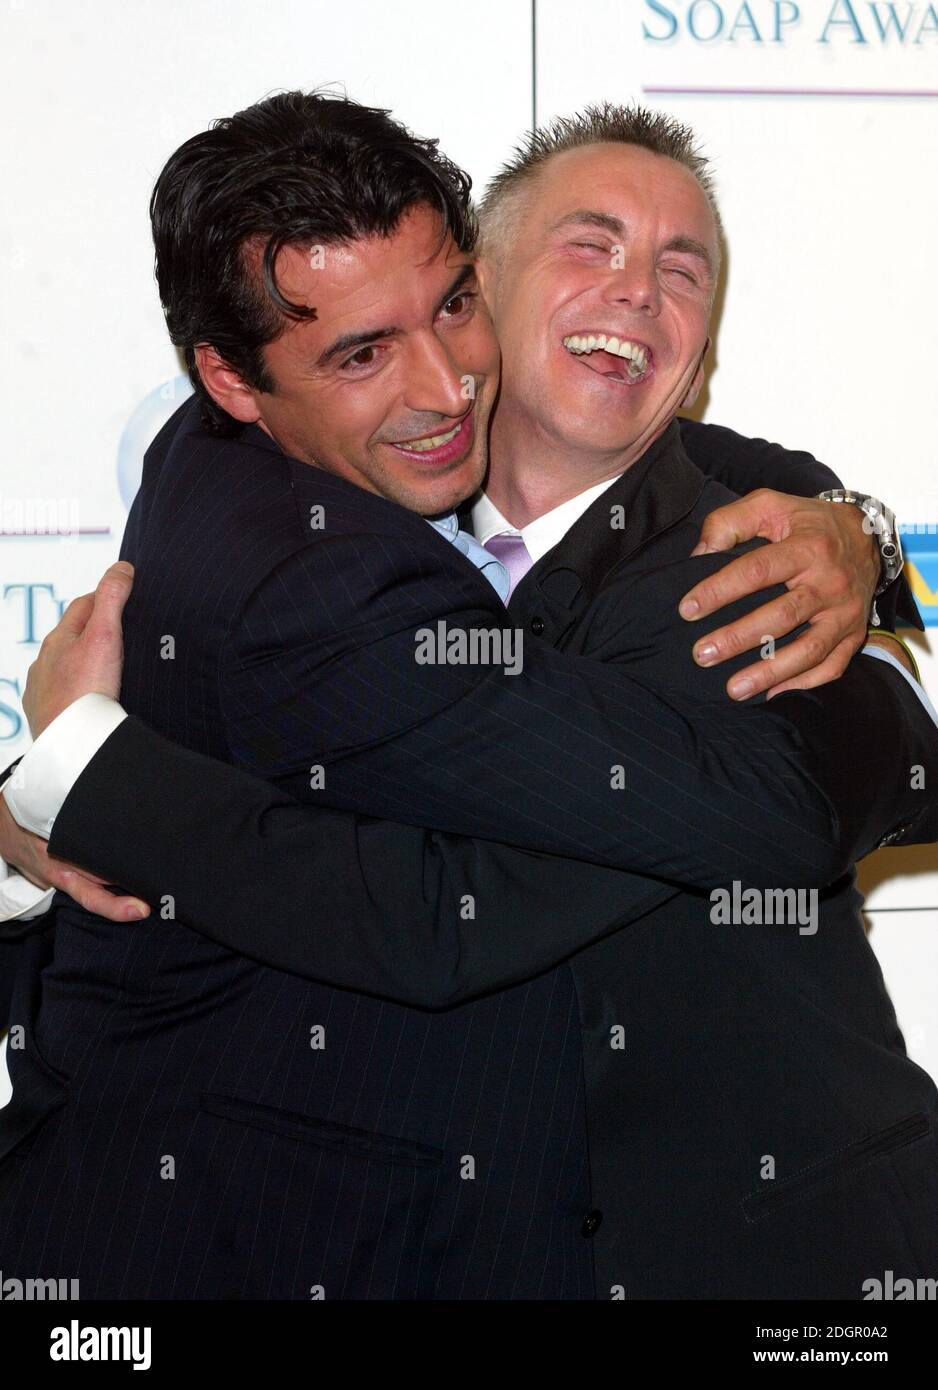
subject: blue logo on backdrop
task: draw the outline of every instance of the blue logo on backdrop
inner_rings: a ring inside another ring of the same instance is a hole
[[[120,497],[129,511],[140,484],[144,453],[166,421],[193,392],[188,377],[181,375],[149,392],[133,411],[120,437],[117,454],[117,478]],[[7,582],[0,589],[0,600],[18,609],[19,634],[15,641],[16,648],[34,648],[62,615],[67,600],[59,596],[54,583],[33,580],[29,582]],[[0,745],[17,739],[27,731],[20,702],[25,681],[25,667],[23,674],[0,675]],[[26,660],[31,660],[35,652],[30,651]]]
[[[938,626],[938,536],[933,529],[929,532],[924,526],[918,533],[908,534],[905,530],[901,531],[909,583],[926,626]]]
[[[701,44],[723,41],[759,45],[784,43],[787,38],[808,27],[803,24],[802,7],[794,0],[684,0],[646,0],[642,31],[645,41],[661,44],[684,37]],[[913,0],[834,0],[821,6],[812,3],[810,38],[819,44],[892,45],[915,47],[938,41],[938,4]]]
[[[117,474],[119,491],[125,506],[129,511],[140,484],[144,455],[149,445],[166,422],[192,393],[193,388],[187,376],[181,375],[150,392],[133,411],[123,431],[118,445]]]

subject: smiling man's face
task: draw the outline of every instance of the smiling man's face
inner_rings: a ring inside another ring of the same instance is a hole
[[[502,349],[502,411],[507,407],[528,421],[537,435],[560,448],[639,457],[682,406],[690,405],[701,385],[718,256],[718,237],[714,215],[700,184],[688,169],[671,159],[634,146],[603,142],[554,154],[518,194],[509,239],[498,256],[484,256],[485,289]]]
[[[208,349],[196,350],[200,374],[217,401],[235,418],[260,424],[289,455],[318,466],[425,516],[447,512],[478,488],[486,467],[488,418],[498,385],[499,350],[489,316],[477,287],[473,257],[460,251],[448,234],[441,244],[441,218],[434,210],[420,204],[407,212],[393,233],[322,248],[321,257],[291,246],[278,255],[277,283],[286,300],[315,307],[316,318],[292,322],[263,351],[274,386],[272,393],[250,389]]]

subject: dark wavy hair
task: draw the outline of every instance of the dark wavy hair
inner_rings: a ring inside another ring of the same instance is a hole
[[[195,364],[195,346],[208,343],[254,389],[271,392],[275,387],[264,362],[263,346],[277,337],[289,321],[315,317],[315,308],[292,303],[280,293],[273,270],[279,250],[287,245],[326,246],[393,232],[407,210],[424,203],[440,211],[443,237],[449,232],[462,252],[473,251],[477,234],[468,175],[439,152],[437,140],[418,138],[383,109],[369,107],[333,93],[291,91],[272,96],[192,137],[171,156],[156,181],[150,205],[157,282],[170,338],[182,350],[209,429],[228,435],[240,426],[209,397]],[[247,263],[246,247],[263,246],[260,275]]]

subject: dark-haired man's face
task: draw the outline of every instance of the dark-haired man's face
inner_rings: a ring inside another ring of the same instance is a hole
[[[449,235],[440,244],[441,220],[435,211],[421,205],[410,210],[390,237],[365,238],[342,246],[283,250],[276,265],[277,283],[287,300],[316,307],[316,318],[293,323],[263,351],[275,388],[270,394],[249,389],[232,373],[199,357],[203,379],[224,408],[240,420],[256,420],[289,455],[316,465],[426,516],[448,511],[478,488],[485,472],[487,424],[498,383],[499,353],[491,323],[477,286],[472,257],[460,252]]]
[[[501,260],[481,269],[502,352],[502,404],[526,417],[533,437],[562,450],[640,455],[682,405],[690,405],[701,384],[718,249],[715,219],[701,187],[690,171],[675,161],[640,148],[604,143],[568,150],[551,158],[522,197]]]

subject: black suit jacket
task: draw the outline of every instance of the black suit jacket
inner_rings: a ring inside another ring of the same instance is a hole
[[[112,1212],[108,1240],[120,1257],[93,1287],[108,1292],[280,1292],[300,1297],[309,1280],[331,1293],[571,1296],[589,1290],[589,1220],[574,971],[563,968],[473,1004],[431,1016],[260,969],[194,939],[188,928],[157,920],[129,933],[63,907],[31,1034],[34,1064],[68,1100],[13,1152],[22,1194],[42,1165],[64,1166],[68,1177],[50,1210],[44,1194],[12,1216],[5,1247],[22,1251],[74,1229],[95,1254],[102,1166],[115,1148],[124,1156],[136,1236]],[[927,810],[900,785],[885,757],[879,804],[836,818],[824,779],[840,776],[845,743],[829,736],[821,695],[787,700],[803,717],[728,708],[720,696],[688,713],[679,683],[666,696],[588,658],[575,668],[535,650],[518,679],[457,667],[413,674],[413,627],[441,613],[468,626],[499,617],[483,579],[417,518],[281,456],[257,432],[238,449],[191,438],[144,482],[127,547],[141,569],[128,621],[127,704],[193,748],[232,758],[312,800],[308,769],[324,767],[329,801],[355,805],[367,790],[370,803],[461,831],[496,824],[516,839],[689,882],[756,877],[782,863],[787,881],[826,881],[850,854],[913,821],[931,836]],[[634,922],[675,897],[672,885],[327,812],[315,817],[326,853],[310,852],[309,819],[286,797],[166,745],[132,719],[115,735],[81,780],[58,822],[54,849],[91,860],[118,848],[109,804],[93,829],[81,807],[128,757],[147,791],[130,813],[157,822],[174,807],[172,830],[185,843],[188,813],[211,806],[223,847],[198,884],[212,896],[241,881],[231,919],[262,948],[285,927],[276,965],[315,933],[336,943],[321,977],[433,1006],[527,977],[628,917]],[[875,716],[898,718],[904,750],[930,751],[913,696],[904,707],[891,672],[869,672]],[[189,1151],[197,1180],[161,1190],[142,1158],[162,1143]],[[146,889],[156,901],[171,897],[182,921],[201,922],[187,878],[165,864]],[[242,911],[272,846],[288,877],[267,892]],[[265,1205],[260,1166],[286,1194],[287,1233]],[[211,1160],[238,1138],[249,1154],[222,1185]],[[499,720],[505,742],[486,761],[471,733]],[[677,514],[657,513],[666,533],[705,514],[685,497]],[[326,1047],[310,1048],[307,1028],[278,1031],[289,1017],[325,1027]],[[628,806],[609,784],[612,754],[627,767]],[[303,525],[313,505],[326,506],[327,533],[311,539]],[[861,703],[848,678],[840,710],[855,718]],[[133,1098],[131,1076],[148,1076],[147,1104]],[[290,925],[278,899],[304,893]],[[683,819],[700,835],[697,847],[680,844]],[[140,1007],[142,991],[159,999],[155,1019]],[[129,821],[118,820],[118,836],[141,846]],[[279,1019],[265,1047],[245,1042]],[[83,1027],[69,981],[82,980]],[[746,817],[775,825],[776,845]],[[607,1211],[606,1229],[616,1229],[619,1196]],[[243,564],[219,564],[237,543]],[[553,739],[551,776],[540,768]],[[149,776],[148,749],[163,764]]]

